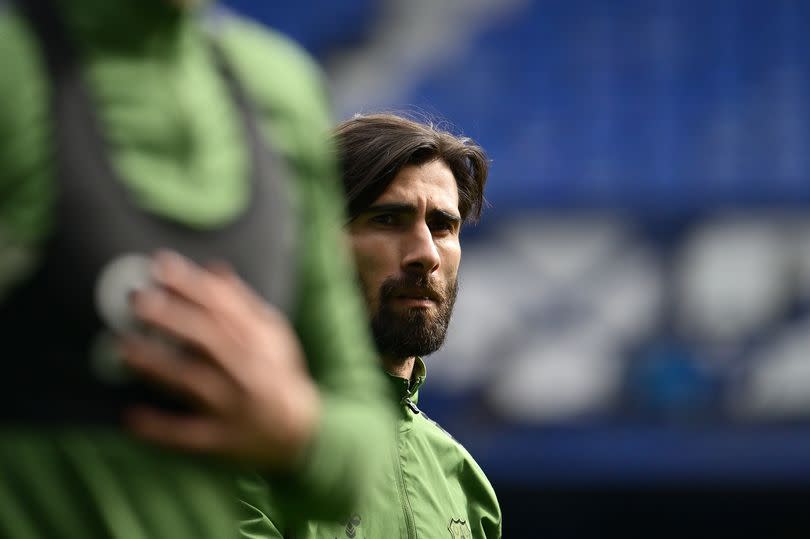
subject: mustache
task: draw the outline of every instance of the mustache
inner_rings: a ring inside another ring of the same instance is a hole
[[[405,275],[398,277],[391,277],[385,280],[380,288],[380,299],[384,301],[406,294],[410,296],[415,295],[425,296],[438,304],[443,304],[447,299],[447,295],[445,291],[434,283],[429,277],[421,275]]]

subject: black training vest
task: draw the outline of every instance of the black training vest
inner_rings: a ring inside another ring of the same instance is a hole
[[[240,216],[217,229],[198,230],[137,208],[124,184],[115,176],[89,93],[81,78],[80,59],[53,7],[43,0],[18,1],[18,7],[37,36],[51,83],[56,192],[52,233],[42,247],[36,271],[0,302],[0,325],[3,335],[0,347],[4,372],[0,377],[0,422],[5,423],[117,423],[124,407],[135,402],[173,407],[171,400],[135,381],[104,379],[94,365],[94,354],[111,343],[111,331],[102,324],[94,299],[98,275],[109,262],[127,253],[149,254],[159,248],[171,248],[200,263],[215,260],[227,260],[253,289],[274,305],[289,313],[294,299],[295,223],[283,160],[273,154],[260,133],[259,117],[212,37],[211,53],[243,122],[251,164],[250,201]]]

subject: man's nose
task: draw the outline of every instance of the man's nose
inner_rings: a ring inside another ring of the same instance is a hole
[[[404,251],[402,261],[403,270],[425,274],[430,274],[437,270],[440,264],[440,256],[432,233],[428,225],[424,223],[414,227],[407,237],[404,243]]]

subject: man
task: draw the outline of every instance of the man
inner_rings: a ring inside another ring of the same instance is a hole
[[[438,349],[444,340],[457,291],[457,275],[461,254],[459,235],[463,223],[479,218],[488,166],[484,151],[470,140],[393,115],[368,115],[347,120],[337,128],[335,138],[341,161],[350,218],[346,228],[370,314],[373,333],[382,364],[399,398],[396,448],[386,473],[343,525],[312,521],[304,533],[288,534],[295,537],[408,538],[489,538],[501,536],[501,515],[494,491],[480,468],[466,450],[417,408],[418,392],[427,375],[422,358]],[[244,497],[248,515],[241,529],[247,537],[280,537],[288,531],[273,524],[272,506],[259,503],[251,492]]]
[[[287,521],[346,514],[385,454],[390,431],[385,382],[377,371],[347,257],[340,248],[341,197],[329,145],[318,137],[329,125],[318,71],[310,60],[284,38],[235,17],[202,13],[190,3],[161,0],[20,0],[0,8],[0,243],[0,322],[3,328],[3,373],[0,386],[0,537],[222,538],[236,533],[236,488],[230,463],[236,460],[262,470],[255,480],[272,496]],[[121,427],[122,416],[135,435],[199,455],[163,450],[132,438]],[[137,372],[169,389],[170,395],[147,386],[122,367],[121,358]],[[226,457],[228,466],[198,454]]]

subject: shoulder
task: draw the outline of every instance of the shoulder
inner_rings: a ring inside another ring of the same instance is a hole
[[[319,186],[324,185],[323,178],[331,178],[336,188],[336,167],[333,161],[328,136],[332,121],[330,106],[327,96],[325,80],[319,66],[303,49],[286,37],[258,23],[227,12],[216,21],[216,38],[230,66],[261,115],[265,131],[274,145],[296,169],[302,185],[311,185],[310,178]]]
[[[423,430],[433,446],[441,450],[442,454],[446,455],[446,458],[453,460],[455,465],[468,471],[485,478],[484,474],[472,456],[465,447],[437,422],[432,419],[422,411],[421,415],[423,427]]]
[[[440,425],[422,413],[422,430],[434,452],[443,462],[443,467],[448,475],[457,475],[466,483],[477,483],[486,491],[493,490],[483,470],[465,447]]]
[[[321,110],[325,104],[325,84],[321,69],[311,56],[298,45],[285,36],[256,22],[234,14],[228,13],[219,17],[217,33],[219,43],[237,75],[244,84],[254,100],[269,112],[305,114],[314,107]]]
[[[422,409],[420,415],[426,430],[440,439],[444,439],[447,444],[455,446],[459,446],[457,447],[463,450],[463,446],[447,431],[437,422],[429,417]]]

